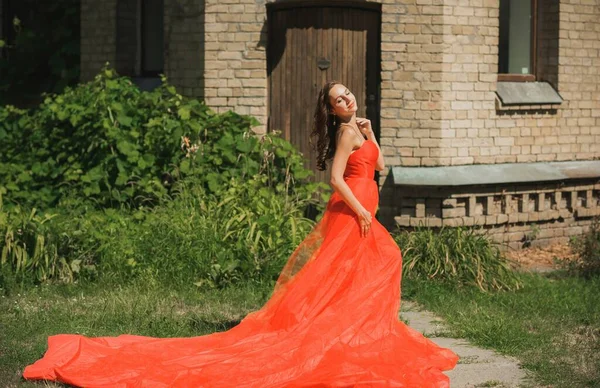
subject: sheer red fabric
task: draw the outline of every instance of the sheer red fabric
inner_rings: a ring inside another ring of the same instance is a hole
[[[402,262],[400,249],[386,229],[373,217],[372,226],[366,237],[361,237],[357,217],[335,191],[328,203],[323,217],[290,257],[282,271],[272,296],[260,310],[250,313],[236,326],[228,331],[190,338],[155,338],[131,335],[92,338],[66,334],[51,336],[48,341],[48,350],[42,359],[25,368],[23,376],[28,379],[47,379],[85,387],[418,387],[449,387],[449,379],[442,371],[454,368],[459,357],[449,349],[440,347],[398,319]],[[374,215],[380,198],[373,176],[379,148],[368,140],[350,155],[344,175],[345,180],[362,204]]]

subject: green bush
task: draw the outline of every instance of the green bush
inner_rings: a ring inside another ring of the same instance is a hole
[[[275,280],[286,260],[315,222],[303,217],[303,209],[311,199],[286,196],[259,187],[262,180],[258,177],[240,182],[233,179],[225,190],[218,195],[208,194],[197,186],[192,185],[182,186],[176,200],[165,203],[146,212],[138,230],[124,228],[131,233],[127,238],[119,235],[115,244],[107,245],[102,254],[101,270],[115,274],[129,273],[135,276],[149,276],[163,281],[179,283],[192,281],[199,286],[220,287],[236,283],[252,281],[261,282],[270,282]],[[129,250],[129,257],[124,261],[123,252]],[[119,251],[114,246],[123,246]],[[125,263],[130,268],[122,268]]]
[[[306,234],[313,222],[303,217],[307,208],[313,207],[320,212],[327,197],[327,184],[310,182],[311,171],[305,168],[303,156],[276,132],[257,137],[250,128],[258,122],[252,117],[232,113],[216,114],[200,101],[183,97],[164,79],[162,85],[152,92],[141,92],[128,78],[119,77],[107,66],[92,82],[67,89],[61,95],[49,95],[37,109],[25,110],[10,106],[0,107],[0,140],[4,146],[0,158],[0,196],[5,197],[0,213],[0,233],[7,237],[0,241],[0,251],[5,252],[0,268],[0,288],[18,282],[70,281],[100,277],[123,282],[136,277],[168,282],[192,282],[204,286],[219,287],[246,281],[273,282],[288,256]],[[52,216],[37,215],[46,212]]]
[[[7,236],[0,244],[2,254],[0,288],[6,288],[15,283],[36,283],[52,281],[69,282],[79,279],[93,279],[98,277],[111,282],[126,282],[136,278],[172,284],[194,283],[199,286],[221,287],[244,282],[274,283],[285,261],[315,223],[302,215],[306,206],[314,201],[311,196],[283,195],[264,187],[266,177],[259,174],[242,182],[234,178],[217,194],[210,193],[192,179],[184,180],[176,185],[177,194],[173,200],[163,199],[159,206],[131,210],[110,208],[97,210],[76,199],[65,201],[62,208],[52,215],[23,214],[18,207],[0,213],[0,232]]]
[[[84,198],[94,202],[98,208],[128,206],[152,206],[172,190],[175,181],[191,175],[210,192],[216,192],[233,177],[243,179],[262,172],[267,178],[266,185],[282,194],[283,190],[312,192],[320,185],[307,183],[313,172],[303,167],[303,157],[290,143],[272,133],[259,139],[250,128],[258,123],[255,118],[232,113],[216,114],[200,101],[183,97],[164,79],[160,87],[151,92],[140,91],[127,77],[118,77],[112,69],[106,68],[91,82],[67,89],[60,95],[49,95],[37,109],[27,111],[10,106],[0,107],[0,141],[4,146],[0,158],[0,193],[5,194],[5,204],[46,209],[59,206],[61,198],[70,197]]]
[[[483,234],[477,233],[474,229],[461,227],[451,228],[442,227],[439,231],[424,227],[418,227],[413,231],[403,230],[393,236],[403,252],[403,276],[438,280],[460,286],[474,286],[484,291],[495,290],[511,290],[520,288],[521,284],[507,261],[496,246]]]
[[[592,222],[588,231],[581,236],[574,237],[570,240],[570,244],[576,256],[576,260],[563,260],[561,263],[566,270],[571,273],[586,278],[590,278],[600,276],[600,218],[596,217]]]

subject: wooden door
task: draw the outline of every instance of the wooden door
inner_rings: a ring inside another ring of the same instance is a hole
[[[306,166],[315,172],[316,181],[329,182],[331,161],[326,171],[322,172],[316,169],[316,154],[309,143],[309,139],[317,96],[321,88],[327,81],[336,80],[346,85],[356,96],[358,107],[357,116],[370,118],[376,136],[379,135],[380,16],[381,12],[380,4],[332,1],[288,1],[267,4],[268,14],[269,43],[267,51],[269,86],[269,112],[268,131],[280,130],[285,138],[291,141],[305,156]]]

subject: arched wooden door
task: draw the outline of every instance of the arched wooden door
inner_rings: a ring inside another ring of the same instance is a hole
[[[309,143],[309,138],[317,95],[323,84],[330,80],[337,80],[345,84],[356,96],[358,105],[357,116],[370,118],[376,136],[379,135],[380,40],[381,6],[374,3],[347,1],[292,1],[267,4],[269,40],[267,51],[269,86],[269,112],[268,131],[279,130],[305,155],[307,167],[314,171],[318,181],[329,182],[330,168],[323,172],[316,170],[315,153]]]

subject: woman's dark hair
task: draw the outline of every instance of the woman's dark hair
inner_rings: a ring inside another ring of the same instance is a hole
[[[317,165],[317,169],[321,171],[326,170],[327,166],[326,162],[333,158],[336,147],[337,140],[336,135],[337,129],[339,125],[339,120],[334,120],[334,115],[330,112],[332,107],[329,101],[329,92],[332,87],[341,82],[335,81],[328,81],[322,88],[318,95],[317,102],[314,114],[313,125],[309,141],[316,153]]]

